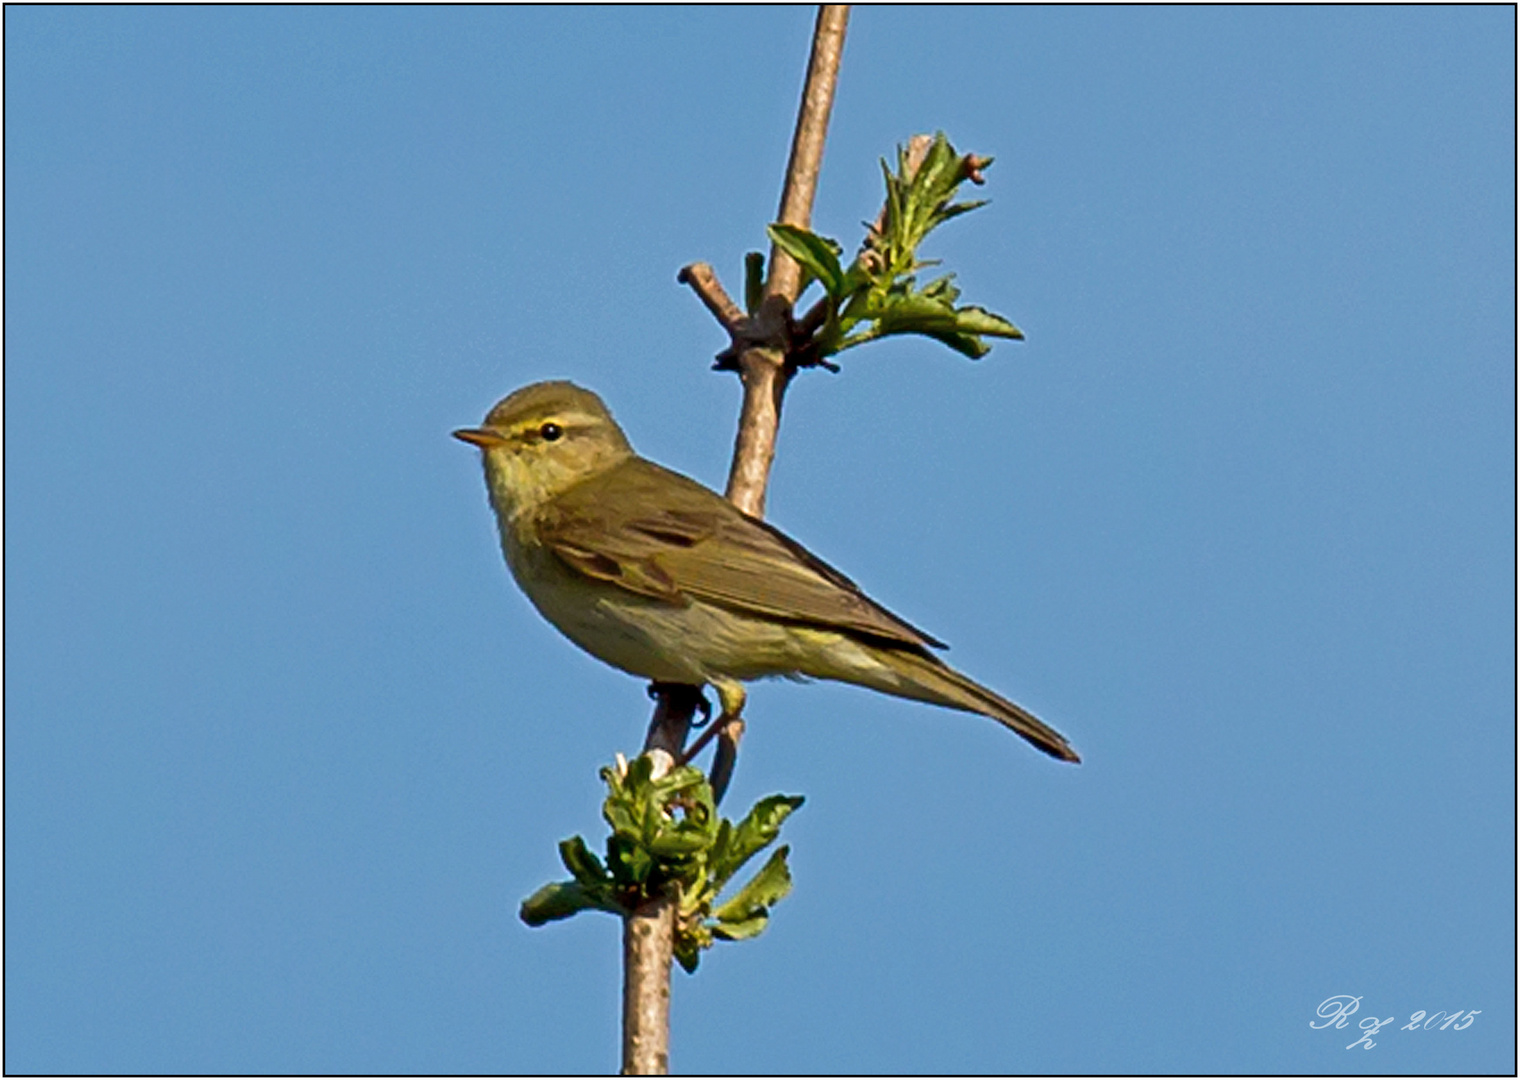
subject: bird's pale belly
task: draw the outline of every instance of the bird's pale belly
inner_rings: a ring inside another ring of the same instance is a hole
[[[775,675],[798,674],[804,659],[791,627],[751,618],[700,602],[680,606],[628,593],[610,585],[595,600],[584,596],[572,603],[555,603],[555,598],[533,599],[543,615],[571,640],[596,657],[629,673],[661,681],[704,683],[717,676],[745,680]]]

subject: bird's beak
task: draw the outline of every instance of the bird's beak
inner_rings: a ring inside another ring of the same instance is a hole
[[[499,432],[488,428],[464,428],[453,431],[453,437],[486,449],[502,445],[507,442],[506,437]]]

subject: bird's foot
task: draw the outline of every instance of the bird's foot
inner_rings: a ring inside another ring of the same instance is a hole
[[[701,721],[692,720],[689,725],[693,728],[702,728],[712,719],[712,704],[702,687],[694,687],[689,684],[651,681],[646,688],[646,694],[650,699],[659,701],[665,699],[666,695],[673,693],[685,695],[695,690],[695,711],[701,712]]]
[[[726,680],[712,683],[723,707],[718,719],[678,758],[677,765],[687,765],[716,737],[718,743],[709,777],[715,800],[720,801],[731,779],[737,756],[738,745],[745,727],[741,714],[746,700],[746,695],[741,683]]]
[[[663,755],[663,763],[656,761],[657,773],[662,775],[665,770],[684,761],[682,754],[693,718],[698,711],[704,714],[704,724],[712,709],[700,685],[662,682],[652,682],[648,689],[649,696],[658,703],[650,723],[644,746],[644,752]]]

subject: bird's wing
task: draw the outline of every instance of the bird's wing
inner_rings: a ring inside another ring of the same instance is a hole
[[[702,485],[641,459],[631,459],[561,494],[538,516],[538,538],[574,570],[641,595],[678,604],[699,600],[747,614],[854,632],[918,647],[944,645],[866,597],[853,582],[774,528],[748,516]]]

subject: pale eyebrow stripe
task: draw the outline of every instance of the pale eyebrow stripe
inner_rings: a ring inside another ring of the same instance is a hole
[[[529,421],[519,421],[512,430],[517,434],[524,434],[537,431],[545,423],[557,423],[566,428],[592,426],[600,422],[600,416],[584,412],[554,412]]]

